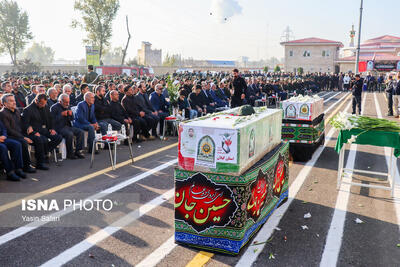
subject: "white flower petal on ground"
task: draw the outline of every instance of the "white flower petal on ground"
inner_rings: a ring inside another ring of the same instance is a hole
[[[302,225],[304,226],[301,226],[303,230],[308,230],[309,229],[307,225]]]
[[[357,224],[360,224],[365,222],[361,220],[362,219],[356,218],[355,221]]]
[[[311,218],[311,216],[312,218],[311,213],[306,213],[308,214],[304,214],[304,218],[307,219]]]

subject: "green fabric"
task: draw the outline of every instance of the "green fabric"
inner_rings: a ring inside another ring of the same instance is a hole
[[[394,148],[394,153],[395,157],[400,157],[400,134],[396,132],[372,131],[368,131],[358,136],[354,143],[357,144],[369,145],[385,147],[390,147]],[[347,143],[348,139],[350,139],[352,135],[357,135],[364,131],[356,128],[351,130],[341,130],[338,137],[335,148],[336,152],[339,153],[343,145]]]

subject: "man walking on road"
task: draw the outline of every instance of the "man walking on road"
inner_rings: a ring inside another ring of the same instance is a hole
[[[355,77],[356,81],[354,83],[352,87],[352,96],[353,94],[352,103],[352,114],[356,114],[356,105],[358,108],[359,115],[361,115],[361,98],[362,100],[361,94],[362,96],[363,79],[361,79],[359,74],[358,73]]]

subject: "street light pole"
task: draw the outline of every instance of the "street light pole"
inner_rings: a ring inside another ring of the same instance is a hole
[[[356,74],[358,74],[359,70],[359,66],[360,48],[361,31],[362,23],[362,18],[363,4],[363,0],[361,0],[360,12],[359,23],[358,40],[357,48],[356,53]]]

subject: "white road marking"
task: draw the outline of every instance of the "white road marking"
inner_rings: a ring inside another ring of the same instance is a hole
[[[394,201],[393,201],[395,209],[397,219],[397,223],[399,227],[399,232],[400,230],[400,201],[399,203],[400,197],[400,190],[398,187],[400,184],[400,178],[399,171],[397,167],[397,160],[398,159],[394,158],[392,163],[394,167],[394,180],[396,185],[394,190]],[[379,118],[383,118],[379,103],[376,96],[376,93],[374,93],[375,104],[377,112],[377,117]],[[388,147],[384,147],[385,152],[385,156],[387,164],[388,167],[390,163],[390,157],[391,151]]]
[[[324,99],[324,103],[328,102],[330,100],[340,94],[342,93],[340,92],[338,93],[337,93],[325,100]]]
[[[135,176],[127,180],[109,188],[104,190],[89,197],[86,199],[93,200],[99,198],[103,198],[108,195],[137,182],[157,172],[167,168],[176,163],[177,163],[177,158],[167,162],[159,166],[148,171]],[[1,236],[0,237],[0,245],[1,245],[14,239],[19,237],[44,225],[48,223],[45,221],[37,221],[18,228]],[[74,211],[72,207],[71,208],[54,213],[49,216],[60,217],[66,215]]]
[[[66,263],[70,261],[89,249],[98,243],[112,235],[121,229],[127,226],[145,214],[149,212],[163,203],[174,196],[174,188],[161,195],[141,206],[140,208],[129,213],[111,225],[106,227],[92,235],[87,238],[74,246],[66,250],[57,256],[53,258],[40,266],[45,267],[61,266]],[[112,226],[117,225],[119,226]]]
[[[266,222],[254,239],[261,243],[265,242],[269,239],[272,234],[274,230],[278,225],[281,219],[288,209],[313,167],[326,147],[326,143],[324,146],[320,146],[315,152],[311,160],[306,163],[295,179],[291,185],[289,189],[289,197],[288,201],[275,211]],[[263,250],[266,244],[264,243],[256,246],[257,250],[254,250],[253,247],[248,247],[236,265],[238,267],[247,266],[251,266],[257,259],[259,255]],[[325,114],[337,104],[341,102],[344,98],[348,96],[348,93],[347,93],[330,107],[325,111]],[[332,128],[329,132],[326,137],[328,140],[332,137],[336,130]],[[350,103],[346,106],[345,110],[349,109],[351,104],[351,100]]]
[[[339,254],[341,247],[344,227],[347,211],[348,202],[350,194],[351,185],[342,183],[339,190],[336,203],[334,212],[332,218],[325,245],[320,264],[321,267],[332,266],[336,266]],[[345,168],[350,169],[354,169],[357,148],[357,144],[351,144]],[[366,93],[364,96],[362,103],[362,110],[361,114],[364,114],[365,107]],[[343,182],[351,182],[351,178],[343,177]],[[353,172],[349,172],[349,176],[351,177],[352,173]]]
[[[139,267],[151,267],[155,266],[163,259],[178,245],[174,243],[174,235],[173,235],[165,242],[159,247],[145,258],[139,263],[134,266]]]

